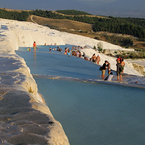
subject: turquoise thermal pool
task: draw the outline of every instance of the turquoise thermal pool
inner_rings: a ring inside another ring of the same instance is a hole
[[[99,70],[99,66],[92,63],[79,58],[73,57],[69,57],[59,52],[53,51],[49,53],[49,46],[39,46],[38,52],[34,53],[33,51],[26,51],[26,48],[20,48],[20,50],[15,52],[19,55],[24,58],[27,64],[30,69],[32,74],[36,74],[34,78],[38,85],[38,89],[44,98],[50,110],[54,116],[62,125],[71,145],[130,145],[144,145],[145,141],[145,126],[144,124],[145,116],[144,112],[145,108],[145,89],[104,84],[84,82],[85,79],[100,79],[101,72]],[[66,80],[56,78],[52,80],[50,76],[66,77]],[[78,78],[83,81],[77,81],[72,78]],[[60,46],[64,49],[65,46]],[[70,47],[72,46],[66,45]]]

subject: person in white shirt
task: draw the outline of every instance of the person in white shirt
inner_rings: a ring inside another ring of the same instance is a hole
[[[112,81],[113,75],[113,73],[111,71],[109,74],[105,79],[107,81]]]

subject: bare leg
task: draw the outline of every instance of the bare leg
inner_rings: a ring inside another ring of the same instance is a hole
[[[104,80],[104,75],[102,75],[102,80]]]
[[[119,76],[117,76],[117,81],[119,81]]]
[[[120,81],[122,81],[122,75],[120,75]]]

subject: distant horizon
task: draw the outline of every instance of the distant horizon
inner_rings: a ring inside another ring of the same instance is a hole
[[[44,10],[48,10],[52,11],[61,10],[67,10],[67,9],[71,10],[72,9],[87,12],[93,15],[105,16],[122,17],[128,17],[141,18],[145,18],[145,7],[144,9],[145,4],[145,0],[102,0],[75,0],[71,1],[67,0],[52,0],[54,1],[48,0],[42,0],[44,1],[38,0],[24,0],[26,1],[20,0],[4,0],[6,1],[0,0],[1,5],[0,7],[3,8],[19,10],[37,10],[35,9]]]

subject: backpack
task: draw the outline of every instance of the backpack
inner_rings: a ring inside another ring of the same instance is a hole
[[[103,70],[103,66],[102,65],[99,69],[101,72]]]

